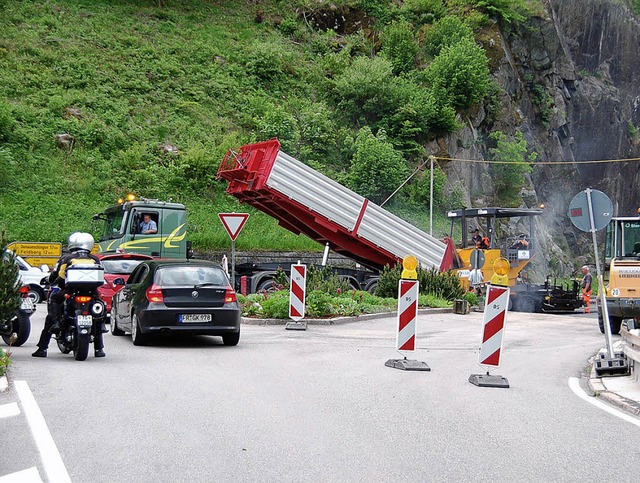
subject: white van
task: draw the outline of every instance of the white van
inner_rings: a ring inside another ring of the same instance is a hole
[[[46,300],[46,295],[44,287],[40,283],[41,279],[49,275],[50,271],[46,266],[39,268],[33,267],[20,256],[16,255],[15,258],[19,268],[19,276],[22,283],[29,286],[29,296],[35,304]]]

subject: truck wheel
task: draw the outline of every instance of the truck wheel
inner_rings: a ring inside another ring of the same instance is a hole
[[[365,289],[369,294],[374,295],[378,285],[378,281],[377,279],[367,284],[366,289]]]
[[[623,319],[619,317],[610,317],[609,320],[610,321],[611,333],[613,335],[619,335],[621,327],[621,324]],[[604,322],[603,318],[602,313],[598,312],[598,321],[600,332],[603,333],[605,332],[604,326]]]
[[[259,284],[257,288],[257,292],[274,292],[276,289],[276,285],[274,280],[272,279],[266,279],[268,280],[264,280]]]
[[[614,335],[618,335],[620,332],[622,320],[622,318],[618,317],[610,317],[610,319],[611,333]]]
[[[598,321],[600,332],[604,334],[605,331],[604,328],[603,316],[601,312],[599,312],[598,315]]]

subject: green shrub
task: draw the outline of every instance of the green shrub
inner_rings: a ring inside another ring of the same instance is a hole
[[[420,292],[432,294],[449,301],[460,298],[464,295],[465,291],[460,285],[460,279],[454,271],[446,272],[441,272],[437,269],[433,268],[428,270],[418,269],[418,279],[420,283]]]
[[[333,302],[333,297],[328,293],[316,290],[308,291],[307,290],[305,304],[306,308],[305,312],[305,316],[310,317],[323,317],[337,314]]]
[[[477,294],[472,291],[467,291],[464,296],[464,299],[468,301],[471,306],[474,306],[478,304],[478,298]]]
[[[491,16],[506,23],[517,23],[524,22],[530,14],[530,10],[525,0],[471,0],[471,3],[481,10],[485,11]]]
[[[313,265],[310,265],[307,271],[306,289],[308,292],[317,291],[323,292],[333,296],[337,296],[350,290],[351,286],[348,280],[335,274],[330,267],[317,267]]]
[[[279,291],[273,292],[263,295],[264,298],[261,303],[262,307],[262,316],[265,318],[272,318],[281,319],[288,318],[289,314],[289,290],[281,290]]]
[[[406,0],[401,7],[401,13],[404,18],[417,24],[425,24],[432,23],[439,18],[446,14],[446,9],[441,0]]]
[[[457,275],[453,272],[441,272],[435,268],[427,270],[419,268],[418,273],[419,288],[421,294],[430,294],[439,298],[449,301],[462,297],[465,292],[461,286]],[[392,297],[397,298],[399,282],[402,270],[401,265],[397,264],[393,269],[386,265],[381,273],[378,285],[376,291],[376,295],[382,297]]]
[[[349,186],[359,194],[379,204],[403,182],[407,174],[407,166],[400,153],[396,151],[391,143],[387,141],[384,131],[379,131],[377,136],[374,136],[369,127],[364,127],[359,132],[354,145],[355,149],[347,179]]]
[[[393,73],[397,75],[403,73],[409,72],[413,69],[415,61],[419,48],[418,44],[414,38],[413,29],[412,25],[405,21],[394,21],[383,29],[382,36],[382,44],[381,55],[389,60],[393,67]]]
[[[12,362],[10,358],[10,354],[5,351],[1,348],[0,349],[0,377],[4,376],[5,375],[7,371],[9,366]]]
[[[8,321],[16,312],[19,306],[20,300],[19,292],[20,284],[18,280],[19,274],[19,269],[13,253],[6,250],[4,238],[0,241],[2,248],[0,250],[0,324]],[[1,234],[4,236],[4,232]]]
[[[429,293],[420,294],[418,303],[419,307],[428,308],[448,308],[452,306],[452,302],[437,296]]]
[[[471,39],[465,38],[454,44],[444,47],[428,68],[427,76],[436,95],[444,95],[450,102],[453,107],[465,109],[482,101],[487,93],[490,80],[488,65],[488,59],[484,50]]]
[[[396,103],[390,98],[390,92],[394,87],[393,65],[389,60],[378,57],[371,58],[360,56],[355,59],[345,71],[336,76],[334,83],[335,96],[338,101],[338,107],[355,120],[362,118],[367,122],[372,122],[385,115],[392,114],[396,107]]]
[[[534,161],[538,156],[535,152],[527,153],[527,144],[520,131],[516,131],[514,138],[511,142],[502,131],[496,131],[490,134],[490,139],[496,142],[496,147],[490,149],[497,164],[492,164],[491,169],[493,176],[494,187],[497,200],[500,205],[516,207],[521,204],[520,192],[525,185],[526,181],[525,175],[531,173],[533,168],[528,164],[528,160]]]
[[[464,39],[471,40],[474,38],[472,29],[462,20],[456,16],[448,15],[435,22],[433,26],[429,31],[426,38],[425,46],[428,53],[436,57],[443,48],[454,44]]]

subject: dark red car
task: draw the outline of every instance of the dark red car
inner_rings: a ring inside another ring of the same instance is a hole
[[[143,261],[152,260],[152,256],[134,253],[114,253],[110,254],[97,254],[104,269],[104,278],[105,282],[102,286],[98,288],[98,294],[105,303],[108,316],[110,316],[113,296],[122,288],[122,285],[114,285],[113,282],[115,278],[123,278],[126,282],[134,268]]]

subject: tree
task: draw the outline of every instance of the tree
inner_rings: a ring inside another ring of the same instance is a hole
[[[402,183],[407,175],[407,167],[403,158],[386,139],[385,131],[381,129],[375,137],[369,127],[364,127],[359,132],[354,144],[354,154],[351,161],[351,166],[347,178],[347,182],[352,189],[361,195],[379,204]]]
[[[18,265],[15,260],[15,255],[6,249],[3,237],[2,244],[3,248],[0,251],[0,324],[9,320],[15,313],[19,306],[20,300],[19,291],[20,285],[18,281],[19,273]]]
[[[432,55],[438,55],[443,48],[454,44],[463,39],[469,39],[473,40],[473,32],[471,28],[458,17],[450,15],[442,18],[436,22],[428,33],[426,45],[426,50]]]
[[[484,50],[471,39],[465,38],[454,44],[444,47],[428,68],[427,77],[430,82],[435,93],[441,93],[448,98],[453,107],[465,109],[483,100],[488,91],[490,79],[489,75],[488,60]]]
[[[397,75],[411,71],[414,67],[415,59],[419,49],[418,45],[414,38],[413,31],[413,27],[406,21],[395,21],[383,29],[381,55],[386,58],[392,63],[393,69],[393,73]]]
[[[532,172],[532,167],[527,163],[527,159],[533,161],[537,158],[537,153],[533,152],[527,155],[527,144],[519,130],[515,133],[513,141],[509,141],[506,135],[500,131],[492,132],[489,138],[497,142],[496,147],[490,149],[495,161],[499,161],[501,163],[492,165],[494,187],[496,196],[500,203],[506,206],[518,207],[521,201],[520,192],[526,183],[525,175]]]

